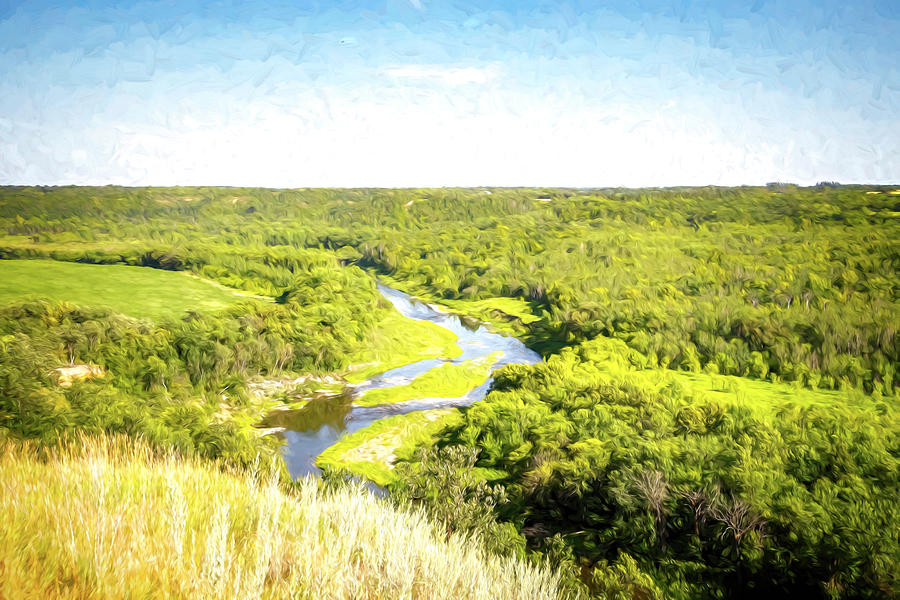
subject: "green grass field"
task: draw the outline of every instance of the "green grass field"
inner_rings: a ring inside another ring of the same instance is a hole
[[[682,372],[660,371],[661,377],[667,377],[680,383],[689,389],[700,392],[710,398],[746,407],[761,417],[771,416],[784,407],[791,405],[799,407],[819,407],[840,406],[852,408],[862,411],[871,410],[875,403],[871,397],[856,389],[840,390],[811,389],[788,383],[775,383],[763,380],[741,377]],[[889,406],[895,403],[887,398],[883,405]]]
[[[380,373],[421,360],[433,358],[453,358],[460,355],[462,350],[457,343],[457,336],[449,330],[428,321],[419,321],[405,317],[391,307],[386,316],[378,325],[365,346],[357,353],[351,357],[351,366],[344,375],[348,383],[358,383]]]
[[[485,381],[490,374],[492,365],[500,358],[502,353],[496,352],[487,356],[466,361],[460,364],[444,364],[421,375],[406,385],[371,390],[359,397],[355,403],[362,406],[370,406],[393,403],[424,398],[456,398],[464,395]]]
[[[447,419],[455,418],[458,414],[457,409],[437,409],[392,416],[380,420],[356,432],[344,436],[338,442],[321,453],[316,460],[317,466],[324,469],[363,477],[381,486],[387,486],[396,481],[393,463],[399,452],[408,454],[419,444],[427,442],[443,427]]]
[[[189,310],[201,312],[221,310],[235,303],[246,300],[247,296],[214,283],[191,276],[186,273],[120,265],[97,265],[45,260],[0,260],[0,304],[36,298],[42,298],[89,306],[102,306],[133,317],[147,317],[155,320],[177,318]]]
[[[420,411],[383,418],[358,431],[344,436],[335,444],[317,456],[316,463],[322,469],[361,477],[385,487],[397,482],[399,477],[394,469],[395,460],[411,460],[418,448],[431,446],[440,432],[447,426],[458,422],[461,417],[460,409],[447,408]],[[509,476],[505,471],[475,466],[470,474],[486,481],[492,481]]]

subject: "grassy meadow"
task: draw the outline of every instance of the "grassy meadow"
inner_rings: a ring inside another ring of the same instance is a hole
[[[365,344],[352,354],[349,368],[342,374],[349,383],[358,383],[385,371],[421,360],[433,358],[451,359],[463,352],[456,342],[458,337],[448,330],[428,321],[418,321],[407,318],[391,307],[377,325]]]
[[[881,410],[889,406],[896,409],[896,403],[889,398],[874,398],[855,389],[829,390],[804,388],[794,384],[731,376],[664,371],[657,371],[660,381],[673,381],[710,398],[746,408],[763,417],[771,417],[779,410],[789,406],[824,409],[837,406],[851,408],[856,411]]]
[[[0,260],[0,304],[35,298],[69,302],[75,304],[108,308],[116,312],[137,318],[164,319],[177,319],[188,311],[213,312],[227,308],[247,299],[247,295],[181,272],[122,265],[95,265],[37,259],[39,260]]]
[[[419,376],[406,385],[368,390],[355,400],[355,404],[362,406],[370,406],[395,403],[424,398],[452,398],[461,397],[485,381],[490,374],[492,366],[501,356],[500,351],[487,356],[468,360],[458,364],[446,363]]]
[[[433,442],[432,437],[446,426],[448,419],[453,419],[459,412],[453,408],[420,411],[383,418],[356,432],[343,436],[338,442],[327,449],[317,457],[316,463],[320,468],[342,474],[347,473],[367,479],[382,487],[386,487],[398,481],[393,466],[398,455],[408,455],[418,445]]]

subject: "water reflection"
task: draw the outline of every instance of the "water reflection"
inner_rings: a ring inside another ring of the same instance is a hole
[[[328,397],[321,397],[310,400],[303,408],[296,410],[284,410],[276,411],[267,416],[261,425],[263,427],[276,427],[297,432],[314,431],[324,427],[331,427],[338,430],[343,429],[346,416],[351,412],[353,395],[349,389],[342,393]]]

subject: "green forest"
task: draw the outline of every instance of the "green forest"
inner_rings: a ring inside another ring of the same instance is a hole
[[[554,569],[559,597],[634,598],[890,598],[900,596],[900,191],[892,187],[772,184],[766,187],[631,189],[483,188],[452,189],[252,189],[248,188],[2,187],[0,196],[0,443],[55,448],[83,435],[120,435],[237,473],[274,469],[287,489],[307,484],[289,482],[276,436],[260,434],[257,424],[285,398],[259,397],[252,384],[260,379],[312,377],[354,381],[354,369],[383,361],[381,371],[419,359],[403,343],[415,338],[436,349],[432,356],[452,356],[446,340],[426,328],[386,337],[397,325],[376,281],[469,316],[524,341],[544,362],[498,368],[486,399],[444,415],[398,451],[385,502],[426,517],[443,536],[474,535],[486,557]],[[343,489],[345,476],[326,470],[321,487]],[[364,394],[370,404],[408,399],[375,390]]]

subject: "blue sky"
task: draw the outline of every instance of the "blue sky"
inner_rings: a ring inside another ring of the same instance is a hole
[[[490,3],[395,0],[384,2],[79,2],[0,2],[0,184],[60,184],[328,186],[558,185],[577,186],[740,185],[779,181],[900,183],[900,2],[527,2]]]

